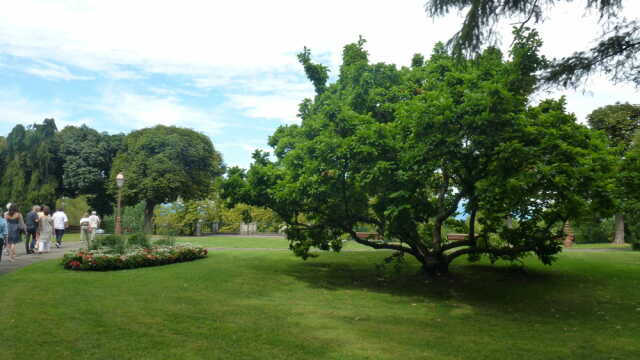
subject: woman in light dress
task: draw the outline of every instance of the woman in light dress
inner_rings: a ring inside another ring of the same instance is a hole
[[[51,240],[53,235],[54,229],[53,220],[50,214],[50,208],[47,206],[43,206],[43,213],[39,220],[38,230],[40,235],[37,244],[38,254],[50,252]]]

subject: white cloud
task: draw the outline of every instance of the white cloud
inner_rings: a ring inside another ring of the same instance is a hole
[[[217,133],[224,125],[215,111],[208,112],[182,104],[178,98],[170,96],[152,96],[123,91],[119,89],[108,89],[98,105],[88,105],[105,114],[110,121],[128,129],[135,129],[154,126],[159,124],[170,126],[174,125],[191,128],[210,134]]]
[[[282,0],[269,2],[244,0],[222,2],[194,0],[168,1],[138,0],[83,1],[69,0],[14,0],[0,11],[0,54],[41,64],[28,69],[29,73],[47,78],[72,80],[85,73],[112,81],[152,82],[154,75],[171,76],[184,84],[180,89],[145,84],[133,93],[130,89],[106,91],[102,99],[84,106],[107,113],[110,122],[128,129],[154,125],[159,123],[191,127],[219,133],[224,124],[219,111],[235,109],[252,118],[277,119],[282,122],[295,122],[298,105],[302,99],[313,95],[313,89],[306,80],[295,55],[306,45],[312,50],[313,58],[329,66],[335,77],[343,46],[358,39],[360,34],[366,38],[371,61],[407,65],[416,51],[428,55],[435,42],[448,40],[460,27],[461,17],[457,14],[430,20],[423,11],[426,0],[334,0],[316,1]],[[538,27],[545,42],[542,52],[551,57],[561,57],[590,46],[601,31],[597,16],[582,17],[584,1],[558,5],[544,24]],[[613,102],[637,99],[640,93],[627,85],[613,86],[605,80],[589,87],[592,94],[562,90],[552,95],[567,94],[568,108],[581,118],[597,107]],[[216,111],[190,106],[180,99],[182,95],[193,96],[210,93],[221,95],[229,101]],[[5,100],[0,106],[8,109],[13,118],[44,118],[36,103],[17,106]],[[510,19],[500,25],[503,48],[510,44]],[[640,1],[624,0],[626,15],[640,14]],[[71,109],[62,115],[73,120]],[[9,118],[6,113],[0,115],[0,122]]]
[[[302,97],[289,95],[241,95],[237,94],[228,96],[230,100],[230,106],[241,110],[246,116],[254,118],[275,119],[285,123],[296,123],[300,121],[297,117],[298,105],[301,101]]]
[[[48,79],[53,80],[91,80],[91,77],[81,76],[72,74],[67,67],[59,65],[44,61],[41,61],[39,65],[29,67],[23,70],[27,73],[38,76]]]
[[[29,125],[41,122],[46,118],[52,118],[56,119],[56,125],[60,128],[71,124],[63,120],[68,116],[68,112],[60,107],[50,107],[49,104],[44,104],[32,101],[27,98],[20,95],[14,90],[0,90],[0,128],[5,132],[1,132],[4,136],[15,124]]]

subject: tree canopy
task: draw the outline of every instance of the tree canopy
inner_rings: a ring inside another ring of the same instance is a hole
[[[60,156],[62,160],[63,175],[62,180],[65,196],[75,197],[81,195],[90,195],[87,199],[89,205],[103,215],[112,213],[114,201],[112,196],[107,195],[107,182],[113,160],[117,153],[122,147],[124,135],[112,135],[101,133],[84,125],[80,127],[68,126],[58,133],[60,144]]]
[[[189,129],[160,125],[155,127],[138,130],[131,133],[126,137],[123,150],[116,156],[111,170],[110,179],[111,193],[115,195],[115,176],[122,171],[126,179],[123,191],[125,202],[131,205],[146,200],[145,219],[145,230],[151,231],[153,212],[156,205],[177,200],[179,197],[185,200],[205,198],[215,178],[224,172],[221,155],[215,150],[211,141],[207,136]]]
[[[273,209],[288,225],[287,234],[295,254],[307,258],[312,248],[340,250],[344,237],[375,248],[383,248],[414,256],[428,272],[444,272],[456,257],[467,254],[475,258],[482,255],[513,260],[533,252],[545,263],[550,263],[559,250],[563,224],[571,214],[605,204],[607,179],[600,176],[611,165],[605,137],[575,122],[575,116],[566,113],[563,100],[546,100],[536,106],[528,105],[528,98],[537,82],[536,73],[547,61],[537,53],[541,43],[535,31],[518,31],[508,59],[497,49],[489,48],[473,59],[459,61],[441,44],[437,44],[430,59],[415,55],[412,68],[397,69],[394,65],[369,63],[364,40],[345,46],[339,79],[328,86],[321,81],[327,78],[314,67],[307,75],[318,90],[314,100],[306,99],[300,107],[301,125],[281,126],[269,139],[275,155],[274,161],[265,153],[256,151],[250,170],[231,170],[223,186],[224,196],[232,203],[244,203]],[[467,241],[449,242],[443,233],[443,223],[455,215],[462,203],[471,220]],[[363,225],[371,227],[389,241],[379,242],[359,236],[355,230]],[[307,68],[309,51],[305,50],[301,63]],[[504,224],[507,215],[514,219],[512,228]]]
[[[624,17],[622,0],[583,0],[586,9],[593,9],[599,13],[603,31],[602,35],[594,47],[576,52],[570,56],[554,60],[545,73],[544,80],[548,83],[559,84],[563,86],[577,86],[589,75],[596,71],[602,71],[615,81],[630,82],[640,87],[640,19]],[[495,24],[502,18],[520,17],[522,26],[532,21],[538,23],[544,21],[544,12],[558,3],[573,1],[570,0],[429,0],[424,8],[429,16],[442,16],[454,10],[468,9],[461,28],[448,43],[458,54],[477,54],[484,44],[495,41]]]
[[[62,175],[58,150],[59,144],[56,137],[57,128],[54,119],[45,119],[42,124],[34,124],[27,127],[16,125],[7,137],[0,157],[2,172],[0,176],[0,203],[4,204],[8,202],[25,202],[29,204],[54,204],[57,197],[61,190],[60,176]]]
[[[594,129],[604,132],[609,139],[609,143],[618,155],[617,164],[621,169],[611,174],[616,180],[616,188],[610,192],[616,201],[615,229],[614,242],[620,244],[625,243],[625,227],[640,225],[640,218],[634,214],[640,209],[639,199],[632,190],[634,182],[630,178],[637,177],[640,172],[634,172],[637,168],[634,155],[637,150],[634,146],[634,141],[640,133],[640,105],[615,103],[595,110],[587,116],[588,124]],[[631,224],[625,224],[625,218],[631,221]]]
[[[617,103],[612,105],[608,105],[595,110],[586,117],[591,128],[603,131],[608,137],[612,146],[620,147],[623,152],[627,151],[631,145],[633,140],[640,130],[640,105],[635,105],[627,103]]]

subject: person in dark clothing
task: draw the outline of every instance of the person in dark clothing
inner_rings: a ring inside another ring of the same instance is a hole
[[[29,254],[34,253],[34,250],[37,239],[38,220],[39,218],[38,213],[40,210],[39,206],[35,205],[30,212],[26,215],[25,219],[26,231],[26,240],[25,245],[26,253]]]

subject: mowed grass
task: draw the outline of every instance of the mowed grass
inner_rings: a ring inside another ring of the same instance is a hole
[[[0,277],[0,335],[4,341],[0,353],[3,359],[444,359],[635,359],[640,352],[640,252],[564,253],[553,267],[545,267],[528,258],[524,271],[505,265],[456,263],[449,276],[431,280],[417,273],[417,265],[411,261],[405,268],[380,270],[375,267],[390,253],[380,252],[323,253],[318,257],[304,262],[285,251],[214,251],[204,260],[153,268],[101,273],[65,271],[55,261],[42,262]]]
[[[575,244],[571,247],[573,248],[582,249],[591,249],[589,248],[598,249],[631,249],[631,244],[629,243],[621,244],[621,245],[610,243],[585,243],[583,244]]]
[[[180,243],[188,243],[209,248],[243,248],[247,249],[251,248],[256,249],[289,249],[289,242],[285,237],[271,236],[253,236],[249,237],[216,235],[218,236],[196,237],[177,237],[176,241]],[[348,241],[343,244],[343,249],[348,250],[370,250],[372,248],[358,244],[354,241]]]

